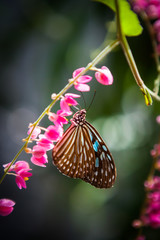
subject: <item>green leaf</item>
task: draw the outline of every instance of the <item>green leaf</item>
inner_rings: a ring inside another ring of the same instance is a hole
[[[122,31],[126,36],[137,36],[141,34],[143,30],[142,26],[141,26],[138,18],[136,14],[131,9],[130,4],[126,1],[128,0],[118,0],[119,7],[120,11],[120,15]],[[111,8],[115,13],[116,11],[115,0],[95,0],[102,3],[106,5]]]

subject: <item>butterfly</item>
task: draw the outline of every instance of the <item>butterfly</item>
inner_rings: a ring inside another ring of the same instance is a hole
[[[71,124],[69,128],[65,132],[59,142],[57,142],[54,148],[52,153],[53,159],[53,163],[59,170],[63,174],[69,177],[73,178],[77,178],[81,179],[98,188],[110,188],[114,184],[116,177],[116,170],[113,158],[108,148],[99,134],[96,130],[90,123],[86,121],[86,111],[87,110],[83,109],[76,112],[71,120]]]

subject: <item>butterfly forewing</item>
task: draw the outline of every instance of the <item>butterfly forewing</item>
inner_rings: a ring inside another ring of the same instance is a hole
[[[73,116],[73,120],[71,125],[66,131],[59,142],[55,146],[53,150],[53,162],[57,167],[63,174],[73,178],[79,178],[93,185],[98,188],[108,188],[112,186],[115,180],[116,176],[116,171],[114,162],[111,154],[106,145],[98,133],[92,125],[85,120],[85,116],[81,115],[87,112],[84,110],[80,110]]]

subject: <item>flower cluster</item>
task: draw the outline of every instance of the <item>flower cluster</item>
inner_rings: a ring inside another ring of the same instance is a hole
[[[146,191],[146,198],[144,207],[143,207],[141,215],[139,219],[135,220],[134,219],[133,226],[137,228],[144,226],[149,226],[153,228],[160,228],[160,176],[157,176],[152,174],[152,175],[149,176],[147,181],[144,182],[144,186]],[[154,161],[154,169],[160,171],[160,144],[156,144],[153,150],[151,150],[151,156],[153,157]],[[160,120],[160,116],[156,117],[157,123],[160,123],[159,118]],[[145,237],[144,236],[138,236],[143,238],[141,239],[145,239]]]
[[[147,14],[146,15],[151,21],[153,25],[153,30],[155,34],[157,42],[157,51],[159,55],[160,53],[160,1],[158,0],[131,0],[132,6],[133,6],[133,10],[138,13],[142,13],[140,12],[143,11]]]
[[[31,139],[35,141],[36,141],[36,145],[34,145],[32,149],[27,147],[26,152],[32,154],[31,161],[34,164],[43,167],[45,167],[48,162],[46,151],[52,150],[54,146],[54,142],[55,142],[59,141],[63,134],[63,124],[67,124],[68,122],[69,121],[65,118],[68,116],[72,115],[71,106],[75,106],[79,104],[78,103],[75,99],[80,97],[80,95],[71,93],[67,93],[63,96],[61,96],[60,103],[60,108],[57,112],[56,114],[52,112],[48,112],[48,117],[49,119],[53,124],[47,127],[48,128],[35,127],[32,133],[31,132],[32,130],[33,126],[30,123],[30,128],[27,134],[31,134]],[[84,67],[78,69],[73,72],[73,79],[78,77],[77,78],[74,82],[74,86],[76,90],[81,91],[89,91],[90,89],[89,85],[85,84],[92,80],[92,76],[86,75],[76,77],[86,68],[82,68]],[[95,68],[93,68],[94,72],[96,69],[95,76],[96,78],[101,84],[106,85],[111,85],[113,82],[113,77],[110,71],[107,67],[103,66],[101,69]],[[41,134],[41,130],[45,130],[43,134]],[[55,96],[55,94],[53,94],[53,99]]]
[[[15,180],[17,185],[19,189],[26,188],[26,182],[31,175],[32,177],[32,173],[28,172],[31,170],[28,163],[25,161],[18,161],[13,165],[11,166],[9,170],[8,169],[8,174],[14,175],[16,178]],[[5,171],[7,171],[7,170],[11,163],[9,163],[4,165],[3,164],[4,170]]]
[[[134,227],[149,226],[153,228],[159,228],[160,226],[160,177],[158,176],[154,176],[151,180],[145,181],[144,185],[147,192],[146,203],[144,211],[139,220],[135,220],[133,223],[133,225]]]
[[[48,162],[47,151],[48,151],[54,148],[54,143],[60,140],[63,134],[63,125],[68,123],[67,117],[72,115],[71,106],[75,106],[79,104],[75,99],[80,97],[80,95],[71,93],[67,93],[63,95],[65,96],[60,95],[60,109],[56,113],[50,112],[46,112],[48,115],[48,119],[53,123],[46,128],[38,126],[39,125],[30,124],[28,133],[31,142],[37,142],[32,148],[25,148],[26,153],[32,154],[31,158],[31,162],[36,165],[41,167],[45,167]],[[18,161],[13,165],[10,163],[3,165],[4,171],[8,174],[16,176],[16,183],[19,189],[26,188],[26,180],[33,174],[29,172],[31,170],[28,163],[25,161]],[[79,76],[84,69],[83,67],[74,71],[72,77],[73,83],[76,90],[84,92],[90,91],[90,87],[87,83],[91,81],[92,77],[88,75]],[[110,71],[107,67],[103,66],[101,69],[95,68],[96,67],[89,69],[95,71],[95,77],[97,81],[104,85],[111,85],[113,82],[113,77]],[[9,214],[13,211],[13,207],[15,203],[11,200],[7,199],[0,199],[0,215],[5,216]],[[57,94],[52,94],[52,98],[53,100]]]

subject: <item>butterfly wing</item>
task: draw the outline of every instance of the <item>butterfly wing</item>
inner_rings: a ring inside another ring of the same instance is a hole
[[[96,130],[91,124],[86,121],[85,120],[85,124],[83,126],[86,130],[88,134],[90,140],[92,144],[92,147],[94,151],[94,162],[93,171],[91,175],[86,175],[88,176],[84,179],[85,181],[90,183],[96,187],[101,188],[107,188],[111,187],[114,183],[116,178],[116,170],[113,158],[108,148],[99,134]]]
[[[93,173],[94,159],[94,150],[93,150],[91,141],[86,137],[87,135],[87,131],[81,126],[72,124],[67,130],[64,134],[62,138],[55,146],[52,153],[54,165],[58,168],[60,172],[67,176],[74,178],[80,178],[84,180],[89,173],[89,177],[92,171]]]
[[[85,120],[85,124],[81,125],[76,125],[72,124],[67,130],[64,134],[62,138],[55,146],[53,150],[53,162],[57,167],[63,174],[73,178],[79,178],[91,184],[98,188],[108,188],[112,186],[115,180],[116,176],[116,171],[114,162],[112,156],[103,140],[93,126],[86,121]]]

